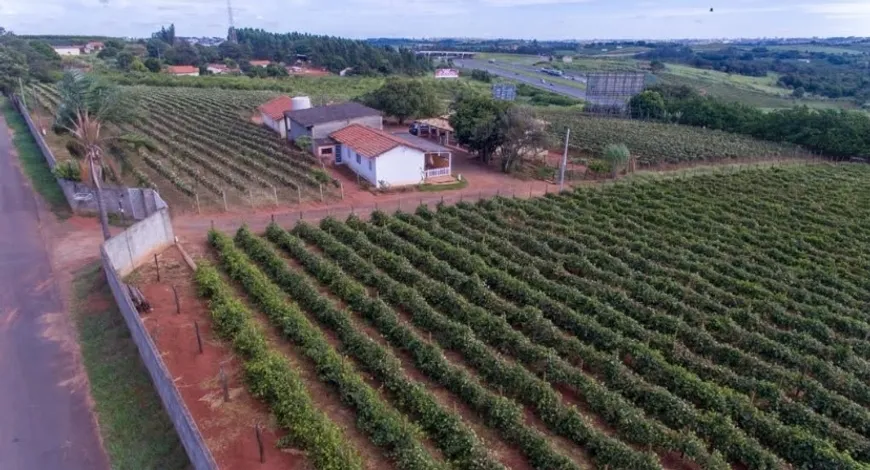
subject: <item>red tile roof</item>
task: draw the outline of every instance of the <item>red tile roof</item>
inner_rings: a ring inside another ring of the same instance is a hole
[[[274,120],[283,120],[285,111],[292,111],[292,100],[289,96],[281,95],[261,105],[257,108],[261,113],[265,114]]]
[[[368,127],[358,124],[352,124],[329,135],[333,139],[351,148],[357,153],[369,158],[375,158],[397,147],[402,146],[416,149],[422,151],[426,150],[406,141],[380,130]]]
[[[168,73],[173,74],[184,74],[195,73],[199,71],[198,67],[187,65],[182,65],[178,66],[171,66],[167,67]]]

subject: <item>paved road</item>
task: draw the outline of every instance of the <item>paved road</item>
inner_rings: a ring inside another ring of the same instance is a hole
[[[13,164],[10,139],[4,118],[0,115],[0,470],[98,470],[108,468],[107,459],[100,443],[95,423],[87,404],[86,386],[79,379],[84,370],[70,351],[71,327],[52,274],[50,262],[40,232],[36,201],[23,176]]]
[[[540,89],[586,101],[595,104],[611,105],[624,102],[620,100],[615,100],[611,98],[602,98],[598,97],[592,98],[587,97],[585,90],[551,81],[550,76],[539,72],[535,67],[513,64],[497,63],[493,64],[486,61],[471,59],[454,59],[454,63],[464,68],[484,70],[501,77],[525,83]],[[540,77],[531,77],[522,73],[536,73]],[[578,81],[585,81],[585,78],[578,77]],[[543,78],[547,83],[540,83]]]

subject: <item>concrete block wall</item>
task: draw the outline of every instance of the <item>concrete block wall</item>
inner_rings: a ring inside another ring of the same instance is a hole
[[[140,264],[148,259],[150,254],[175,243],[168,211],[164,208],[132,226],[122,233],[105,242],[101,247],[101,261],[111,290],[147,370],[166,411],[176,430],[194,469],[199,470],[217,470],[217,465],[175,385],[173,378],[167,368],[133,304],[122,278],[123,274],[131,272]]]

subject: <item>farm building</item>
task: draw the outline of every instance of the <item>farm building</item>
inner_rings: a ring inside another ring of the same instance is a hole
[[[84,53],[89,54],[94,52],[98,52],[104,49],[104,43],[102,42],[93,41],[86,44],[83,49]]]
[[[167,72],[172,75],[179,76],[199,76],[199,68],[189,65],[182,65],[178,66],[167,66]]]
[[[263,124],[286,138],[287,134],[286,122],[284,118],[284,113],[293,110],[293,99],[286,95],[282,95],[271,100],[261,105],[257,108],[260,114]]]
[[[284,113],[285,123],[288,139],[294,141],[303,137],[308,137],[312,142],[312,153],[317,156],[324,157],[331,157],[335,150],[335,144],[329,137],[331,133],[353,124],[360,124],[367,127],[377,129],[383,129],[383,119],[381,113],[358,103],[350,102],[340,104],[304,109],[296,109]]]
[[[222,63],[211,63],[206,66],[208,71],[214,74],[224,74],[236,72],[238,71],[238,68],[232,68]]]
[[[65,45],[61,46],[52,46],[53,50],[60,56],[77,56],[81,54],[82,47],[74,45]]]
[[[442,176],[449,176],[451,171],[451,154],[449,150],[436,144],[407,134],[401,135],[392,135],[380,129],[371,128],[360,124],[352,124],[332,133],[328,136],[337,144],[335,159],[335,165],[345,165],[361,177],[377,188],[384,188],[419,184],[427,179]]]
[[[252,60],[249,62],[252,67],[267,67],[271,62],[272,61],[266,60]]]

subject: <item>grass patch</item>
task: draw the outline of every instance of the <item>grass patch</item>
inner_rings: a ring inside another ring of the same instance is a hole
[[[25,120],[14,108],[9,100],[0,97],[0,104],[7,124],[14,133],[13,142],[18,154],[21,167],[24,174],[29,178],[32,187],[48,204],[51,210],[58,218],[64,219],[72,216],[72,211],[67,202],[63,193],[57,183],[35,140],[28,130]]]
[[[462,189],[468,186],[468,180],[464,178],[462,180],[454,183],[446,184],[422,184],[417,186],[418,190],[425,192],[436,192],[440,191]]]
[[[104,445],[114,469],[157,469],[164,470],[185,469],[190,467],[186,454],[140,359],[137,348],[115,303],[99,262],[94,262],[75,274],[73,311],[84,363]]]

